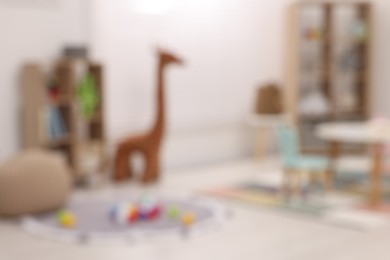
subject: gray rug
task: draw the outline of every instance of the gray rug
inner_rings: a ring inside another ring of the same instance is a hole
[[[76,197],[71,200],[66,208],[76,216],[77,220],[77,226],[73,229],[65,229],[58,223],[57,212],[53,212],[25,217],[22,221],[23,228],[33,235],[43,238],[62,242],[83,243],[129,243],[146,239],[151,239],[169,236],[186,237],[207,231],[216,227],[227,218],[227,210],[221,205],[208,199],[191,197],[183,198],[159,197],[159,202],[162,208],[163,212],[158,219],[151,221],[139,221],[135,223],[127,224],[120,224],[110,219],[109,213],[111,208],[115,205],[122,202],[136,202],[138,197],[127,195],[109,196],[111,197],[100,196],[85,198]],[[190,212],[196,215],[196,221],[193,225],[185,227],[180,220],[171,218],[165,213],[167,209],[174,205],[179,208],[181,212]]]

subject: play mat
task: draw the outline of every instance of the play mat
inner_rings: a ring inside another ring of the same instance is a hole
[[[231,201],[238,205],[253,206],[259,209],[269,209],[289,217],[296,217],[344,228],[361,231],[369,230],[386,226],[390,226],[390,213],[371,211],[364,206],[367,202],[369,180],[366,175],[359,173],[352,173],[342,175],[337,177],[334,191],[325,193],[317,192],[308,193],[306,197],[296,196],[287,200],[282,194],[280,180],[276,181],[270,176],[222,187],[217,187],[201,191],[201,193]],[[384,195],[385,203],[390,205],[390,176],[383,176]]]
[[[134,211],[134,206],[132,210],[126,205],[137,205],[144,195],[113,195],[107,196],[92,196],[84,197],[80,195],[74,196],[64,210],[51,212],[44,214],[29,216],[22,219],[22,227],[31,234],[38,237],[61,242],[88,244],[129,244],[141,241],[168,237],[185,238],[204,234],[220,226],[228,218],[228,210],[222,205],[213,200],[194,196],[184,197],[147,195],[144,203],[149,209],[150,215],[142,216],[142,210]],[[151,204],[159,205],[150,207]]]

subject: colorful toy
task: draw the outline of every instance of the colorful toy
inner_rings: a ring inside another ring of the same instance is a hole
[[[144,197],[140,199],[138,203],[122,202],[115,205],[110,209],[109,214],[110,219],[114,222],[122,225],[134,223],[140,221],[145,221],[156,220],[161,216],[162,208],[155,198],[151,196],[147,196],[149,197]]]
[[[148,195],[140,198],[137,203],[126,202],[122,202],[115,205],[110,209],[109,214],[110,219],[117,224],[126,225],[138,222],[139,221],[144,221],[144,222],[157,220],[161,217],[163,210],[162,206],[154,196]],[[181,209],[176,205],[171,205],[163,212],[170,218],[179,222],[183,225],[187,227],[193,225],[196,221],[196,215],[191,212],[186,212],[182,213]]]
[[[129,212],[130,205],[129,205],[126,203],[120,203],[117,207],[115,217],[115,222],[119,224],[127,224]]]
[[[321,40],[322,36],[322,32],[321,29],[312,27],[314,28],[309,28],[305,30],[304,35],[304,36],[307,41],[317,41]]]
[[[161,206],[158,204],[144,204],[139,206],[140,214],[140,219],[143,220],[153,220],[158,218],[161,214]]]
[[[194,224],[196,220],[196,215],[190,212],[189,212],[182,214],[181,220],[182,224],[186,226],[190,226]]]
[[[65,210],[61,210],[57,215],[57,217],[59,224],[63,227],[71,229],[71,228],[75,228],[76,224],[76,219],[75,215],[70,212]]]
[[[178,207],[174,205],[175,206],[170,206],[167,211],[167,214],[170,218],[175,219],[179,218],[181,213],[179,208]]]
[[[162,211],[160,206],[158,204],[157,206],[153,208],[150,212],[148,216],[148,220],[155,220],[159,218],[161,214],[161,210]]]
[[[140,198],[138,205],[139,205],[140,217],[141,220],[154,220],[158,218],[161,214],[161,206],[155,196],[149,195],[145,195]]]
[[[213,229],[225,221],[225,209],[213,201],[194,197],[182,198],[176,198],[172,195],[168,198],[156,196],[158,203],[153,209],[149,219],[141,221],[139,207],[140,199],[131,194],[118,193],[115,198],[112,194],[86,200],[82,197],[71,200],[63,211],[49,212],[43,215],[35,214],[23,218],[22,227],[36,236],[61,242],[91,245],[97,244],[102,245],[132,245],[141,241],[153,242],[155,238],[166,237],[170,240],[173,238],[186,239],[205,234],[208,228]],[[170,218],[169,215],[175,218]]]
[[[130,203],[124,202],[118,204],[113,206],[110,210],[109,214],[110,218],[112,221],[122,225],[135,222],[139,220],[139,210],[137,206]]]
[[[131,223],[136,222],[138,221],[140,216],[138,207],[134,206],[130,208],[128,214],[128,222]]]

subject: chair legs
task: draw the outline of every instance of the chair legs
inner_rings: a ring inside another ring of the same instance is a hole
[[[283,189],[283,193],[288,201],[290,199],[292,195],[302,195],[303,191],[301,183],[301,177],[302,172],[297,170],[289,169],[285,169],[284,172]]]
[[[319,173],[312,172],[308,171],[291,169],[285,169],[283,176],[283,182],[282,193],[288,201],[293,195],[298,196],[306,197],[306,193],[304,185],[304,179],[308,179],[309,188],[316,186],[316,188],[321,185],[322,189],[321,188],[322,192],[326,190],[327,184],[327,173],[326,171]]]
[[[290,192],[291,184],[291,179],[292,171],[288,169],[284,169],[283,175],[282,186],[282,195],[284,195],[287,200],[291,197],[290,196],[291,190]]]

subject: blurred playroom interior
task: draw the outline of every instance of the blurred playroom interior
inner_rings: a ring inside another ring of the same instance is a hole
[[[390,2],[382,0],[305,0],[114,0],[0,0],[0,28],[2,32],[0,49],[0,259],[128,259],[388,259],[387,246],[390,228],[390,108],[389,96],[390,38],[386,28],[390,22]]]

